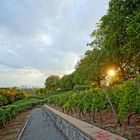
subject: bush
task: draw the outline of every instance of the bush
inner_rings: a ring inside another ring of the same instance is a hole
[[[27,93],[19,89],[15,88],[1,88],[0,91],[0,95],[6,98],[5,101],[7,98],[8,102],[8,103],[12,103],[18,100],[20,100],[26,97],[25,94]],[[4,103],[3,105],[5,105]],[[7,102],[6,103],[7,105]]]
[[[129,80],[125,82],[124,82],[122,86],[123,91],[122,96],[120,100],[119,107],[118,105],[119,111],[119,112],[118,116],[120,120],[123,120],[125,117],[126,112],[131,112],[140,113],[140,96],[139,87],[138,87],[136,82],[133,80]]]
[[[75,85],[73,89],[75,91],[82,91],[89,90],[91,88],[89,86],[85,85]]]
[[[0,107],[4,105],[7,105],[8,103],[8,101],[6,97],[1,95],[0,96]]]

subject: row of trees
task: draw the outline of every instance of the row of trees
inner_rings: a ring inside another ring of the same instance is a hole
[[[92,32],[91,36],[93,39],[93,41],[87,45],[90,45],[92,49],[87,51],[84,56],[77,64],[73,73],[69,75],[65,75],[61,78],[54,75],[47,78],[45,85],[50,90],[55,90],[60,88],[64,90],[72,90],[75,86],[79,85],[92,86],[96,86],[101,87],[101,82],[105,79],[108,69],[113,68],[117,73],[114,79],[113,83],[121,83],[122,81],[130,79],[136,77],[136,75],[140,73],[140,9],[140,0],[111,0],[109,4],[109,8],[107,14],[101,18],[98,24],[96,29]]]

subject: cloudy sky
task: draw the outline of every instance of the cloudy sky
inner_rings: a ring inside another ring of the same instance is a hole
[[[61,76],[64,74],[68,74],[72,72],[76,63],[88,48],[88,47],[85,45],[91,41],[90,34],[94,28],[100,17],[106,13],[108,6],[109,0],[0,0],[0,87],[5,86],[17,86],[26,85],[43,86],[45,78],[52,74],[56,74]]]

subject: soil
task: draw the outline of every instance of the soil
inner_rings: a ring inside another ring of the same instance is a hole
[[[128,121],[126,120],[125,119],[121,126],[116,126],[116,117],[113,113],[111,109],[107,109],[101,110],[102,121],[101,122],[100,114],[99,112],[95,112],[95,118],[96,124],[93,120],[92,115],[92,113],[90,117],[89,113],[85,114],[84,112],[85,116],[84,115],[78,116],[80,115],[73,110],[69,112],[63,112],[63,111],[62,107],[53,105],[48,105],[51,107],[55,108],[55,109],[67,114],[71,116],[86,122],[94,125],[111,132],[126,138],[129,140],[140,140],[140,115],[136,114],[131,117],[130,121],[130,125],[128,126],[126,122]],[[131,112],[130,111],[127,115],[127,116],[133,113]],[[79,112],[78,109],[77,112]]]
[[[4,124],[4,128],[0,129],[0,140],[17,140],[19,134],[23,126],[31,111],[30,109],[29,111],[23,112],[18,114],[17,117],[5,125]]]

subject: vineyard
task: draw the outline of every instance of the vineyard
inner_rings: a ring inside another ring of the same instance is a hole
[[[21,91],[19,92],[14,92],[14,94],[9,91],[13,91],[13,89],[1,89],[3,90],[0,90],[4,92],[1,92],[3,96],[2,97],[7,101],[5,105],[4,102],[5,104],[4,100],[1,100],[0,103],[4,105],[0,107],[0,128],[4,127],[5,125],[6,124],[10,122],[12,120],[21,112],[26,111],[33,108],[39,106],[37,105],[42,105],[46,103],[47,103],[47,99],[49,96],[53,96],[53,93],[47,93],[46,95],[46,93],[36,96],[32,96],[28,93],[25,93],[24,91],[17,89],[15,90],[17,91]],[[12,100],[8,100],[12,95],[15,96],[12,98],[17,99],[17,98],[15,98],[15,97],[20,94],[22,95],[22,98],[18,98],[20,100],[15,100],[11,102],[10,101]],[[8,93],[8,94],[5,92],[4,91],[7,91]],[[6,94],[8,98],[5,97]]]
[[[8,72],[3,79],[3,74],[0,82],[1,86],[8,86],[17,84],[17,87],[21,83],[28,86],[22,86],[22,90],[15,87],[11,88],[0,88],[0,128],[3,128],[20,113],[41,105],[46,104],[72,116],[102,128],[125,137],[129,139],[140,140],[140,9],[140,0],[108,0],[108,9],[105,15],[100,18],[95,27],[90,33],[91,40],[89,42],[85,42],[87,39],[86,35],[82,34],[82,31],[89,31],[89,26],[93,22],[88,19],[94,14],[99,12],[92,12],[95,8],[88,9],[88,4],[87,3],[84,11],[83,6],[78,6],[79,1],[78,0],[73,8],[69,8],[72,6],[61,6],[65,9],[75,9],[75,12],[71,11],[71,15],[78,13],[68,21],[72,21],[71,26],[68,25],[66,31],[60,29],[61,22],[50,29],[56,29],[52,33],[60,30],[60,33],[58,39],[54,38],[51,39],[52,34],[47,41],[46,33],[35,34],[45,28],[47,29],[43,31],[49,31],[48,27],[42,22],[49,21],[45,18],[34,22],[42,28],[39,31],[38,27],[33,26],[37,31],[32,33],[31,41],[28,40],[28,35],[26,35],[27,39],[25,46],[31,46],[32,49],[27,49],[23,47],[20,52],[20,47],[14,50],[3,47],[6,54],[6,59],[1,59],[9,61],[8,63],[1,61],[0,67],[4,70],[4,73]],[[22,66],[20,69],[7,64],[11,62],[9,58],[14,58],[15,61],[19,57],[21,59],[22,53],[24,59],[21,61],[28,61],[22,64],[13,64],[18,66]],[[32,19],[28,17],[21,20],[14,19],[16,27],[12,28],[10,26],[10,33],[4,26],[4,30],[9,35],[1,34],[8,38],[12,30],[16,28],[18,23],[22,22],[26,19]],[[19,45],[13,44],[18,40],[18,36],[13,39],[16,40],[9,43],[0,43],[0,45],[7,44],[12,44],[15,46],[20,46],[23,42],[17,44]],[[83,52],[82,48],[85,44],[89,47],[84,54],[78,54]],[[27,51],[28,50],[35,51],[35,55],[29,52],[24,54],[23,50]],[[81,21],[83,12],[87,12],[87,16],[84,15],[85,19]],[[64,20],[66,25],[67,18],[53,18],[55,19]],[[44,80],[43,76],[48,75],[42,85],[40,81]],[[12,53],[15,57],[8,56],[7,60],[7,53]],[[15,75],[11,73],[11,77],[6,77],[10,75],[7,69],[11,72],[13,71]],[[73,70],[73,65],[76,59],[78,61]],[[14,84],[15,77],[19,74],[19,79],[17,78]],[[59,13],[65,13],[66,17],[69,12],[65,12],[58,12]],[[49,51],[46,51],[46,46],[49,45]],[[17,8],[12,8],[8,2],[9,7],[13,10]],[[36,14],[40,17],[44,17],[47,13],[40,16]],[[32,47],[35,45],[39,46],[40,43],[41,47]],[[60,8],[54,7],[55,11]],[[69,49],[60,48],[65,46]],[[45,43],[50,40],[52,43]],[[57,38],[57,33],[53,36]],[[34,8],[38,10],[43,8]],[[28,11],[22,13],[28,14]],[[59,14],[55,17],[61,17]],[[73,72],[68,74],[72,69]],[[28,7],[32,12],[32,8]],[[41,24],[37,23],[41,20]],[[55,71],[55,75],[51,73]],[[90,7],[91,2],[88,2]],[[3,48],[0,52],[3,53]],[[84,0],[83,4],[87,2]],[[77,7],[81,9],[76,10]],[[27,60],[25,58],[27,53]],[[8,79],[7,82],[3,80]],[[41,88],[34,88],[36,87],[43,87]],[[80,21],[74,21],[75,19]],[[23,25],[27,25],[25,22]],[[57,25],[59,25],[57,31]],[[58,45],[57,43],[63,43]],[[48,58],[54,58],[49,60]],[[8,68],[12,67],[12,70]],[[74,27],[72,31],[72,26]],[[12,78],[14,78],[12,83]]]
[[[51,105],[55,105],[52,107],[55,107],[66,113],[71,114],[75,114],[76,117],[81,118],[79,117],[87,118],[91,118],[89,123],[93,122],[93,124],[96,124],[97,120],[96,120],[98,113],[99,115],[100,122],[99,126],[101,127],[105,117],[105,115],[104,111],[108,109],[108,113],[105,114],[109,114],[109,111],[111,111],[111,116],[107,119],[110,119],[115,118],[114,127],[117,128],[128,127],[133,125],[132,122],[137,124],[134,129],[140,130],[139,129],[138,125],[140,125],[140,90],[139,85],[140,81],[140,77],[139,76],[135,79],[126,81],[122,84],[111,87],[106,88],[106,93],[107,93],[116,112],[116,114],[114,114],[106,96],[103,89],[99,88],[96,88],[89,90],[81,92],[70,91],[59,95],[51,96],[48,99],[48,103]],[[133,118],[136,117],[136,119]]]
[[[97,120],[97,116],[99,113],[100,125],[102,126],[103,119],[105,114],[102,112],[106,110],[111,111],[111,117],[110,119],[114,117],[115,119],[115,126],[121,128],[124,124],[128,126],[131,126],[131,124],[133,116],[139,116],[140,114],[140,90],[139,86],[140,80],[140,76],[137,76],[135,79],[126,81],[121,84],[113,86],[107,87],[103,90],[102,88],[93,88],[86,90],[83,91],[77,90],[53,92],[46,92],[46,90],[40,89],[35,89],[36,93],[34,96],[30,95],[30,94],[18,89],[1,89],[1,96],[6,100],[1,100],[0,115],[0,127],[4,127],[7,123],[14,119],[20,112],[26,111],[35,107],[39,105],[42,105],[46,103],[50,105],[55,105],[56,109],[60,109],[65,113],[72,114],[72,113],[79,117],[83,117],[85,118],[89,117],[92,121],[93,124],[96,124]],[[114,114],[106,96],[105,92],[105,90],[108,95],[115,110],[116,114]],[[6,91],[8,92],[3,92]],[[12,98],[10,97],[13,96]]]
[[[78,93],[74,92],[65,93],[60,95],[50,96],[48,100],[48,104],[49,103],[55,104],[62,107],[66,112],[73,111],[74,111],[80,115],[84,115],[84,111],[86,113],[92,113],[94,119],[94,113],[95,111],[99,111],[106,108],[111,108],[109,103],[104,92],[105,91],[100,88],[94,88],[94,89],[81,92]],[[133,114],[140,114],[140,88],[139,88],[137,83],[138,77],[137,80],[130,80],[123,83],[124,84],[113,86],[115,87],[107,88],[106,90],[117,113],[118,114],[116,119],[118,119],[117,123],[124,120],[126,116],[125,116],[127,112],[133,112]],[[128,117],[130,120],[130,116],[128,116]],[[128,126],[129,124],[129,119],[128,121]],[[139,77],[139,81],[140,83],[140,79]],[[76,111],[79,110],[79,112]]]

